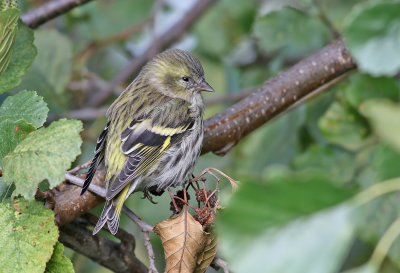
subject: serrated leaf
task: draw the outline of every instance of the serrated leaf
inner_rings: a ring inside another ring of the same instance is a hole
[[[203,229],[200,223],[195,220],[186,209],[176,217],[165,220],[156,224],[153,231],[160,236],[164,248],[164,252],[166,263],[165,272],[192,273],[196,267],[197,257],[198,253],[204,248],[204,242],[206,239]]]
[[[217,253],[218,247],[217,243],[217,239],[213,231],[209,232],[207,232],[203,235],[205,236],[204,243],[204,248],[199,254],[197,260],[197,264],[194,273],[204,273],[210,265],[214,259]]]
[[[371,123],[375,133],[385,142],[400,152],[400,105],[386,100],[381,100],[378,99],[374,100],[370,100],[361,105],[361,113],[369,119]]]
[[[358,5],[352,12],[348,14],[343,34],[347,45],[352,55],[358,64],[360,70],[375,76],[380,76],[384,75],[391,76],[395,75],[400,69],[400,38],[400,19],[398,15],[400,14],[400,3],[397,1],[372,1]]]
[[[3,119],[0,115],[0,167],[2,166],[1,159],[14,149],[17,145],[20,142],[27,137],[28,134],[36,129],[35,127],[28,123],[23,120],[14,121],[7,119]]]
[[[346,105],[338,102],[334,102],[320,119],[318,125],[325,139],[330,142],[352,151],[358,150],[366,143],[369,136],[369,130],[367,122],[354,110]]]
[[[6,70],[1,74],[0,81],[0,94],[17,86],[21,81],[25,73],[28,68],[32,63],[37,53],[36,48],[33,44],[33,31],[21,23],[19,23],[17,32],[9,63]]]
[[[0,203],[0,231],[1,235],[0,246],[0,263],[2,272],[13,273],[27,272],[32,273],[40,273],[44,272],[47,262],[50,258],[53,252],[53,247],[58,238],[58,230],[54,223],[54,213],[50,210],[45,208],[41,202],[33,201],[29,202],[23,199],[4,202]]]
[[[51,259],[47,262],[45,273],[73,273],[74,269],[71,261],[63,254],[64,250],[64,245],[58,242],[57,242],[54,247],[53,255],[52,255]]]
[[[7,97],[0,108],[0,160],[15,148],[17,144],[23,140],[27,135],[38,127],[42,126],[47,116],[48,110],[47,106],[42,97],[37,96],[35,91],[21,91],[15,95]],[[2,165],[0,161],[0,166]]]
[[[69,120],[63,119],[52,123],[48,128],[42,128],[38,130],[19,143],[15,149],[3,159],[3,179],[7,184],[15,183],[16,187],[14,194],[16,195],[20,194],[28,199],[33,199],[37,187],[40,182],[47,179],[52,188],[64,181],[64,173],[70,167],[71,163],[80,152],[80,146],[82,142],[79,133],[82,129],[82,122],[75,120]]]
[[[5,70],[8,66],[9,62],[11,58],[12,48],[14,44],[16,34],[18,29],[17,24],[20,12],[18,9],[11,8],[13,9],[8,9],[4,11],[0,11],[0,76]]]
[[[17,93],[16,95],[7,97],[3,103],[0,108],[0,117],[14,120],[15,121],[22,119],[38,128],[43,125],[46,119],[49,110],[46,103],[44,102],[42,97],[38,96],[35,91],[28,91],[24,90]]]

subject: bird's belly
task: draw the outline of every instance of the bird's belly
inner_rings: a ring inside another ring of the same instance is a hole
[[[160,160],[158,165],[154,171],[146,180],[148,180],[141,185],[145,185],[145,189],[156,185],[158,191],[164,190],[170,186],[178,186],[183,185],[192,173],[196,162],[200,154],[203,137],[203,130],[201,126],[199,126],[200,128],[194,130],[189,134],[183,138],[181,142],[174,145],[168,151]]]

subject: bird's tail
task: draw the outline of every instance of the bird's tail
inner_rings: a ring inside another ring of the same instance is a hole
[[[99,220],[96,225],[93,231],[93,235],[99,232],[106,222],[111,234],[115,235],[118,231],[119,223],[120,216],[124,202],[127,197],[128,192],[130,188],[128,184],[121,192],[117,197],[111,200],[106,200],[104,208]]]

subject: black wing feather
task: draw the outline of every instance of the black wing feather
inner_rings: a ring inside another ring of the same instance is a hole
[[[89,186],[99,165],[104,159],[104,149],[106,141],[106,137],[108,132],[108,128],[110,123],[109,121],[106,126],[98,138],[95,150],[95,155],[89,168],[84,184],[82,188],[81,195],[85,193]]]

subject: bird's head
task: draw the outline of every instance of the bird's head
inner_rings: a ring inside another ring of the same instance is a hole
[[[187,51],[176,49],[169,49],[159,54],[150,61],[144,70],[145,76],[157,90],[167,95],[188,100],[196,93],[203,91],[214,92],[214,89],[205,81],[203,68],[199,60]]]

